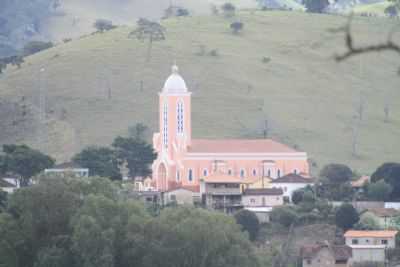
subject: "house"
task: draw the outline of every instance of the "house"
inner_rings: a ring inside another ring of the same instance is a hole
[[[77,164],[75,163],[70,162],[66,162],[66,163],[59,164],[55,166],[52,168],[45,169],[44,173],[47,174],[56,174],[64,176],[65,175],[69,175],[71,174],[77,177],[88,177],[89,175],[89,169],[87,168],[83,168]]]
[[[278,178],[290,173],[309,173],[309,167],[307,153],[297,150],[286,145],[270,139],[222,139],[218,140],[204,139],[192,139],[191,93],[188,89],[184,80],[179,73],[178,66],[172,66],[172,73],[165,82],[162,90],[159,94],[159,132],[153,134],[153,147],[158,155],[152,166],[152,171],[158,190],[163,191],[169,190],[171,183],[178,182],[185,186],[198,186],[202,178],[209,176],[216,172],[220,172],[233,177],[238,177],[243,180],[249,177],[265,177]]]
[[[215,173],[211,175],[203,178],[202,178],[200,182],[200,191],[202,202],[204,206],[210,209],[218,210],[230,214],[235,212],[243,207],[242,202],[242,197],[241,186],[242,180],[237,177],[221,173]]]
[[[352,252],[351,247],[344,245],[331,245],[327,242],[317,244],[304,246],[300,248],[300,253],[302,260],[302,267],[344,267],[351,266]]]
[[[180,187],[172,189],[169,190],[162,193],[163,203],[165,205],[167,205],[171,203],[175,203],[179,205],[193,205],[197,204],[201,202],[200,193],[200,188],[197,186],[192,187],[188,186],[184,187]]]
[[[386,258],[386,250],[389,248],[395,248],[395,238],[397,234],[397,231],[381,230],[383,231],[366,231],[348,230],[344,235],[345,239],[345,243],[352,248],[353,262],[384,262]]]
[[[246,190],[247,189],[257,189],[268,188],[270,185],[271,180],[272,182],[272,178],[264,176],[259,176],[253,177],[251,176],[244,179],[243,180],[242,187],[242,191]]]
[[[144,179],[140,178],[137,178],[134,183],[134,189],[137,191],[157,191],[155,187],[155,183],[154,182],[151,178],[148,177]]]
[[[257,217],[260,223],[266,223],[270,222],[270,213],[271,213],[273,208],[271,207],[244,207],[245,210],[248,210],[254,213]]]
[[[265,188],[261,189],[246,189],[243,193],[242,198],[242,202],[245,207],[270,207],[279,206],[284,204],[283,197],[283,190],[280,188]]]
[[[369,216],[375,220],[380,227],[380,228],[385,229],[391,228],[394,226],[393,223],[393,219],[400,216],[400,211],[392,208],[370,208],[361,214],[361,219],[364,217]]]
[[[307,178],[298,174],[291,173],[276,179],[272,180],[270,184],[270,187],[275,188],[279,188],[283,190],[283,196],[289,200],[290,202],[292,197],[293,192],[299,189],[307,187],[308,185],[312,186],[314,184],[314,180],[311,178]]]
[[[7,178],[0,178],[0,190],[4,191],[10,194],[14,192],[16,189],[20,188],[20,184],[19,179],[15,178],[10,178],[11,177]]]

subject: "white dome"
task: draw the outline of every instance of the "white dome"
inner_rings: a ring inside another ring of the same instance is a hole
[[[163,92],[168,93],[186,93],[188,92],[186,84],[183,78],[179,75],[179,71],[177,66],[175,64],[172,68],[172,74],[169,76],[164,85]]]

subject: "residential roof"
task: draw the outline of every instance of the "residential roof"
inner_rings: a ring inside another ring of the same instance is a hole
[[[194,193],[199,193],[200,191],[200,187],[199,185],[195,186],[197,185],[191,186],[183,186],[182,185],[175,187],[168,190],[165,192],[172,192],[178,190],[183,190],[190,191]]]
[[[221,173],[214,173],[209,176],[203,177],[202,180],[206,183],[239,183],[239,184],[243,182],[242,179],[238,178],[238,177]]]
[[[319,244],[302,246],[300,250],[300,253],[303,258],[314,258],[318,253],[321,249],[325,248],[329,249],[332,253],[336,261],[337,260],[347,260],[352,257],[352,251],[351,247],[344,245],[330,245],[327,243],[323,243],[325,244]]]
[[[371,231],[366,231],[352,230],[348,230],[344,235],[344,237],[371,237],[386,238],[390,238],[395,237],[398,232],[398,231],[393,230],[389,230]]]
[[[286,175],[271,181],[271,183],[313,183],[314,181],[314,180],[310,178],[306,178],[297,174],[291,173]]]
[[[369,212],[370,212],[379,217],[393,217],[398,216],[400,215],[400,211],[397,210],[393,208],[371,208],[366,211]]]
[[[356,180],[351,182],[351,186],[356,188],[363,187],[368,181],[369,183],[370,177],[368,176],[364,176],[360,177],[360,178]]]
[[[262,189],[246,189],[243,194],[246,195],[283,195],[283,190],[280,188],[264,188]]]
[[[264,182],[267,183],[268,183],[272,181],[272,178],[268,177],[252,176],[247,176],[249,177],[245,177],[242,182],[244,184],[252,184],[261,180],[264,179]]]
[[[298,152],[298,151],[284,144],[275,141],[270,139],[225,139],[221,140],[201,139],[193,139],[189,148],[188,149],[188,153],[294,153]]]

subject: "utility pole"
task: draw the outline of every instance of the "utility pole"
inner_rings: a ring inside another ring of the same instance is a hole
[[[39,71],[39,125],[38,142],[43,151],[46,151],[47,146],[46,125],[46,91],[44,83],[44,80],[45,68],[41,68]]]

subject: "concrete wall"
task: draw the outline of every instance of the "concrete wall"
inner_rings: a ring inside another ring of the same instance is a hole
[[[243,205],[247,207],[252,207],[271,206],[271,207],[276,206],[283,205],[283,197],[282,195],[278,196],[264,195],[243,195],[242,198]]]
[[[167,204],[173,202],[174,197],[175,199],[177,204],[182,205],[193,205],[193,201],[195,197],[199,198],[199,193],[195,193],[191,191],[183,189],[178,189],[173,191],[164,193],[164,203]]]
[[[395,239],[393,238],[377,238],[371,237],[355,238],[347,237],[346,240],[346,245],[351,246],[351,247],[363,245],[366,246],[382,246],[385,244],[382,244],[382,240],[387,240],[388,242],[387,247],[390,248],[395,248]],[[358,240],[358,244],[354,244],[353,241],[354,240]]]
[[[375,248],[353,248],[352,251],[353,255],[352,260],[354,262],[363,262],[367,261],[374,262],[384,262],[385,258],[385,249],[383,248],[379,249]]]

